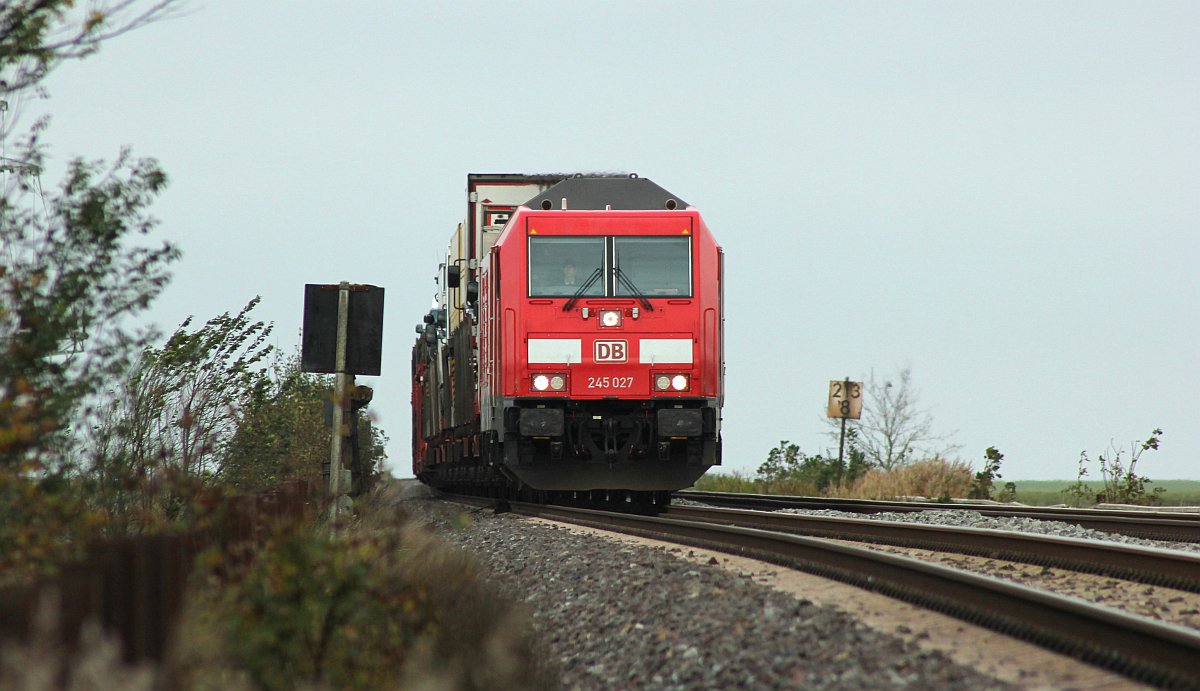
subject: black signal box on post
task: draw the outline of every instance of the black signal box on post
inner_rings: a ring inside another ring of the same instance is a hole
[[[384,288],[370,285],[350,284],[349,289],[345,374],[375,376],[381,374]],[[336,373],[339,294],[339,284],[305,284],[305,291],[301,361],[302,371],[320,373]]]

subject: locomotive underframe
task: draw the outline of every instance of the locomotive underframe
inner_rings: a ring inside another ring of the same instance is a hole
[[[431,445],[430,473],[425,479],[436,485],[450,487],[508,486],[533,488],[538,491],[623,490],[642,492],[684,488],[693,484],[710,466],[720,464],[721,449],[716,402],[705,399],[633,400],[537,399],[506,399],[503,430],[478,434],[466,428]]]
[[[653,458],[660,460],[681,459],[696,465],[712,465],[718,463],[714,444],[704,445],[705,441],[715,442],[717,435],[717,409],[703,399],[639,400],[582,400],[538,398],[506,400],[504,427],[506,445],[505,463],[513,466],[546,461],[571,460],[610,465]]]
[[[580,400],[539,398],[506,400],[501,465],[525,484],[541,489],[610,488],[637,490],[690,487],[710,466],[720,463],[719,421],[715,403],[704,399],[636,400]]]

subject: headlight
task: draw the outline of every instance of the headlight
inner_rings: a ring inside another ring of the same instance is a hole
[[[601,327],[616,327],[621,325],[621,310],[601,310],[599,313],[599,319]]]
[[[662,373],[654,375],[654,391],[685,391],[689,389],[690,385],[690,377],[686,374],[679,374]]]
[[[564,374],[558,373],[552,374],[533,374],[531,383],[534,391],[564,391],[566,384],[566,378]]]

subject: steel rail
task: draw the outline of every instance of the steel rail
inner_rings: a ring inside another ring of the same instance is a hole
[[[664,516],[670,518],[778,530],[817,537],[853,540],[975,555],[1111,576],[1143,583],[1200,593],[1200,555],[1148,547],[1018,532],[873,520],[694,506],[670,506]]]
[[[967,510],[993,517],[1019,517],[1063,522],[1101,531],[1163,541],[1200,542],[1200,512],[1167,512],[1121,511],[1109,509],[1080,509],[1049,507],[1031,507],[974,503],[939,504],[935,503],[801,497],[684,490],[674,493],[675,498],[736,508],[833,510],[856,513],[911,512],[938,510]]]
[[[1005,581],[905,557],[821,539],[764,530],[711,523],[513,502],[508,508],[519,515],[534,516],[752,556],[835,579],[933,609],[1048,648],[1142,682],[1166,688],[1200,688],[1200,632]],[[477,497],[446,497],[478,506],[493,503]]]

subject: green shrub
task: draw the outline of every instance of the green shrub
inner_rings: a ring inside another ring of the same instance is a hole
[[[30,582],[58,572],[62,564],[82,557],[87,542],[99,535],[106,520],[105,515],[89,508],[72,485],[59,475],[34,476],[21,469],[14,471],[0,465],[0,586]]]
[[[993,498],[995,479],[1002,477],[999,472],[1000,464],[1004,457],[995,447],[988,447],[985,452],[985,463],[983,469],[975,474],[974,480],[968,493],[968,498],[989,500]]]
[[[852,482],[866,472],[869,467],[862,452],[852,442],[849,448],[849,463],[844,463],[835,458],[819,455],[807,455],[800,451],[799,447],[785,440],[769,452],[767,459],[759,468],[755,477],[766,493],[779,494],[820,494],[842,482]]]
[[[497,591],[477,562],[465,552],[443,544],[421,529],[389,529],[356,532],[335,540],[307,530],[274,538],[246,571],[226,585],[212,575],[196,609],[191,612],[186,636],[191,640],[215,639],[210,649],[185,651],[181,684],[198,688],[238,686],[270,690],[310,685],[358,689],[397,688],[423,684],[460,689],[525,688],[550,687],[549,671],[534,649],[531,623],[527,613]]]
[[[1077,506],[1094,503],[1115,503],[1153,505],[1161,505],[1166,488],[1158,487],[1148,493],[1146,486],[1151,480],[1136,473],[1136,466],[1145,450],[1158,450],[1163,430],[1156,427],[1144,442],[1131,442],[1128,466],[1122,461],[1123,450],[1111,443],[1108,451],[1098,455],[1098,459],[1103,487],[1098,493],[1082,479],[1087,475],[1087,466],[1090,462],[1086,450],[1081,452],[1078,464],[1078,470],[1076,482],[1062,490],[1063,497],[1072,505]]]
[[[998,497],[998,500],[1002,502],[1013,502],[1017,501],[1017,491],[1016,484],[1010,481],[1005,484]]]

